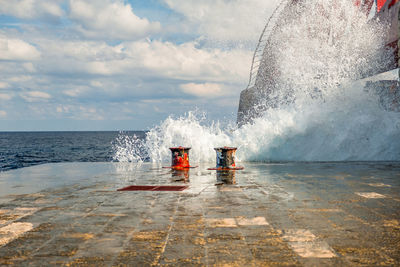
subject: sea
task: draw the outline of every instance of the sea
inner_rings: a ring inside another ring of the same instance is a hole
[[[123,133],[116,131],[73,131],[69,132],[0,132],[0,171],[5,171],[47,163],[70,162],[112,162],[115,154],[114,147],[117,138],[122,134],[129,136],[137,136],[137,138],[144,138],[146,132],[142,131],[128,131]]]

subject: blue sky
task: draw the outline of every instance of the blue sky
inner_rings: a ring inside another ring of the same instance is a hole
[[[223,121],[235,118],[240,92],[247,85],[252,53],[265,22],[277,4],[278,0],[132,0],[128,1],[116,0],[0,0],[0,131],[61,130],[135,130],[148,129],[171,115],[178,116],[197,108],[208,113],[209,118]]]

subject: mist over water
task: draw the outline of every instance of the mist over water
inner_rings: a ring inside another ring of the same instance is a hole
[[[221,127],[218,122],[208,122],[204,114],[190,112],[178,118],[169,117],[162,123],[149,131],[145,140],[123,135],[115,145],[115,160],[139,162],[145,160],[156,162],[170,162],[170,146],[191,146],[191,162],[215,162],[215,146],[238,146],[237,159],[243,161],[400,161],[400,113],[383,109],[379,99],[379,95],[364,88],[365,84],[361,79],[371,74],[376,73],[392,60],[390,51],[384,49],[383,34],[387,25],[367,23],[366,15],[345,1],[331,1],[311,0],[302,4],[295,18],[288,20],[272,38],[272,48],[269,54],[274,57],[277,76],[274,82],[274,87],[265,103],[261,102],[265,107],[265,111],[251,122],[237,129],[234,121],[227,127]],[[274,107],[268,108],[270,99],[277,101]]]

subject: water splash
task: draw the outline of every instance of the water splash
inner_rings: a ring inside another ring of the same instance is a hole
[[[400,160],[400,114],[396,112],[389,112],[382,108],[376,95],[366,93],[361,85],[353,85],[344,89],[340,97],[328,97],[324,99],[315,99],[311,101],[306,101],[285,107],[267,110],[262,117],[256,119],[253,124],[244,126],[236,131],[235,140],[247,140],[240,154],[241,158],[250,161],[268,160],[273,161],[361,161]]]
[[[178,118],[170,117],[150,131],[144,140],[127,141],[122,137],[115,159],[121,161],[143,159],[141,155],[147,155],[152,162],[170,161],[170,152],[168,148],[174,146],[191,146],[191,162],[215,162],[215,146],[238,146],[237,160],[247,161],[400,161],[400,113],[381,108],[379,95],[365,90],[363,81],[355,81],[376,72],[391,61],[391,51],[385,50],[382,35],[387,25],[367,23],[365,15],[344,0],[334,1],[311,0],[303,3],[298,16],[284,24],[271,40],[270,49],[267,54],[272,56],[274,63],[272,71],[270,65],[263,71],[276,73],[272,88],[270,82],[262,82],[259,90],[268,92],[268,96],[260,94],[262,110],[253,121],[239,128],[232,126],[223,128],[217,123],[208,123],[203,114],[190,113]],[[275,105],[270,105],[273,99]]]
[[[310,0],[291,5],[266,45],[255,86],[259,94],[259,103],[261,111],[267,107],[275,107],[285,104],[292,103],[298,99],[321,98],[334,94],[341,95],[342,89],[341,84],[360,79],[375,74],[393,64],[393,51],[385,48],[385,34],[388,30],[388,25],[374,21],[368,21],[366,14],[346,0],[331,1],[315,0]]]
[[[248,124],[234,130],[221,129],[217,124],[208,125],[190,112],[185,116],[174,119],[170,117],[149,132],[145,140],[138,139],[123,148],[115,158],[120,161],[143,159],[142,155],[135,145],[144,148],[151,162],[170,162],[170,147],[179,145],[192,147],[191,154],[191,162],[215,162],[215,152],[212,148],[225,145],[238,147],[237,161],[400,161],[400,118],[399,113],[386,111],[382,109],[376,96],[372,94],[366,94],[362,86],[354,86],[340,99],[316,101],[304,107],[292,106],[284,108],[270,109],[261,117],[256,119],[253,124]]]
[[[113,159],[114,161],[123,162],[143,163],[143,162],[148,160],[148,148],[144,142],[135,134],[131,136],[124,132],[120,132],[118,136],[112,145],[113,145],[114,154]]]
[[[171,153],[168,147],[183,146],[192,147],[190,154],[191,161],[211,161],[215,160],[215,152],[213,147],[230,144],[231,140],[228,132],[222,129],[219,123],[212,122],[207,125],[205,113],[201,113],[197,111],[191,111],[185,115],[175,119],[171,117],[168,118],[158,126],[152,129],[147,135],[146,142],[151,160],[156,162],[158,161],[163,162],[170,161]]]

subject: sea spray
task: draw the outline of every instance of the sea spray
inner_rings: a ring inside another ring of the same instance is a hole
[[[169,161],[171,151],[167,148],[174,146],[181,146],[192,147],[191,154],[191,161],[194,162],[215,160],[215,152],[213,149],[214,146],[218,146],[230,144],[230,139],[228,134],[220,128],[219,123],[212,123],[207,126],[205,120],[204,114],[200,114],[195,112],[188,112],[188,115],[175,119],[174,120],[171,116],[158,126],[152,129],[148,134],[146,138],[146,145],[149,150],[149,154],[152,161]]]
[[[213,162],[215,158],[214,146],[238,146],[237,161],[400,161],[400,113],[383,108],[380,103],[380,96],[374,92],[365,90],[365,81],[359,80],[377,71],[390,62],[392,53],[384,48],[382,33],[387,25],[368,23],[365,14],[343,0],[335,1],[310,0],[304,1],[298,17],[287,22],[271,39],[272,45],[268,54],[273,56],[276,64],[273,71],[278,74],[274,79],[274,90],[268,87],[259,89],[268,91],[269,96],[261,100],[262,110],[251,122],[239,128],[232,127],[224,128],[217,122],[207,122],[203,115],[190,112],[178,118],[170,117],[148,132],[145,140],[132,139],[121,137],[122,142],[117,146],[115,159],[121,161],[132,161],[143,160],[145,154],[153,162],[165,162],[170,160],[169,146],[191,146],[191,162]],[[271,105],[271,98],[276,102]]]
[[[121,131],[116,139],[113,143],[113,147],[114,153],[113,160],[121,162],[130,162],[141,163],[148,160],[148,150],[145,142],[141,139],[135,134],[131,136]]]
[[[203,121],[190,112],[185,116],[175,119],[171,117],[167,119],[148,133],[145,140],[131,139],[127,136],[115,159],[121,161],[136,161],[144,159],[143,154],[148,155],[151,162],[170,162],[170,156],[169,147],[180,145],[192,147],[191,154],[191,162],[215,162],[215,152],[212,148],[225,145],[238,147],[237,156],[237,161],[265,161],[269,162],[284,161],[400,161],[400,116],[398,112],[392,112],[382,109],[376,95],[365,93],[362,86],[354,86],[340,99],[314,101],[299,109],[294,106],[267,110],[262,117],[255,119],[254,123],[245,125],[235,130],[226,130],[219,128],[218,124],[208,125]],[[136,146],[146,149],[138,150]]]
[[[363,161],[400,160],[400,113],[383,110],[376,95],[365,93],[363,86],[353,84],[352,86],[346,89],[340,97],[336,98],[315,99],[294,105],[267,110],[262,117],[255,119],[253,124],[246,125],[235,132],[234,139],[241,143],[241,150],[237,152],[241,159],[249,161]]]

